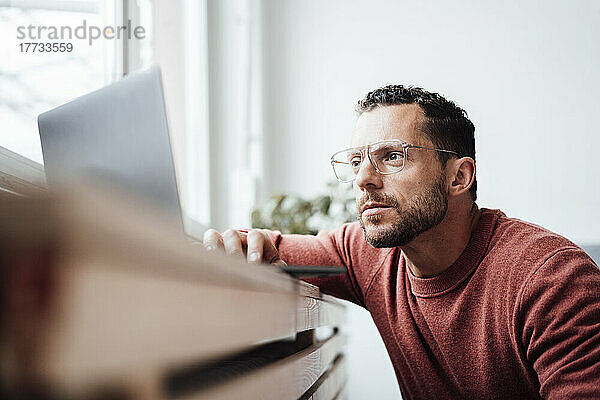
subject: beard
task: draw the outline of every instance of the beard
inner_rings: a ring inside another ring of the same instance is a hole
[[[405,207],[401,207],[398,201],[394,196],[384,193],[371,192],[356,201],[358,211],[368,201],[386,204],[397,213],[397,219],[389,226],[380,226],[383,217],[380,213],[366,217],[364,222],[360,210],[357,217],[368,243],[377,248],[385,248],[402,246],[408,244],[418,236],[441,223],[446,215],[448,207],[448,200],[443,179],[441,176],[438,182],[410,199]],[[365,221],[372,225],[370,228],[365,227]]]

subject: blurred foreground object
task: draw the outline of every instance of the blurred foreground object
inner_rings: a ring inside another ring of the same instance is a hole
[[[23,399],[254,399],[324,399],[343,398],[345,337],[337,330],[344,319],[344,307],[334,299],[320,294],[317,288],[263,265],[250,265],[222,254],[205,252],[203,247],[185,239],[175,224],[146,206],[98,189],[84,189],[80,186],[76,189],[24,198],[0,198],[0,307],[0,373],[2,398]]]

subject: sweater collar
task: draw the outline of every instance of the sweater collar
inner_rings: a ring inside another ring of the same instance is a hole
[[[416,297],[434,297],[443,295],[451,291],[467,279],[480,263],[485,253],[490,241],[497,219],[502,215],[501,211],[482,208],[480,218],[464,251],[454,263],[440,275],[430,278],[417,278],[406,266],[404,255],[401,259],[401,269],[404,269],[410,283],[411,291]]]

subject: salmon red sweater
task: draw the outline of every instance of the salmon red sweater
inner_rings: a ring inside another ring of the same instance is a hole
[[[406,266],[400,248],[375,249],[368,244],[358,223],[347,224],[332,232],[321,232],[316,236],[270,234],[285,262],[300,265],[345,265],[348,269],[348,275],[311,280],[324,292],[353,302],[368,309],[387,347],[404,399],[513,399],[536,398],[559,399],[600,399],[600,272],[589,256],[567,239],[532,224],[506,217],[500,210],[483,209],[479,222],[465,250],[455,263],[439,276],[426,279],[415,277]]]

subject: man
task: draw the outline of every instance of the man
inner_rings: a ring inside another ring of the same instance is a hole
[[[210,229],[203,240],[208,249],[224,248],[229,254],[246,255],[249,262],[284,263],[314,265],[345,265],[349,272],[344,276],[312,280],[321,290],[369,309],[391,358],[404,399],[455,398],[492,399],[543,398],[554,399],[600,399],[600,270],[587,255],[569,240],[535,225],[508,217],[498,210],[477,208],[474,127],[463,110],[440,95],[415,88],[392,85],[370,92],[358,105],[359,116],[349,149],[336,153],[331,160],[338,180],[353,182],[358,212],[358,223],[347,224],[332,232],[320,232],[317,236],[283,235],[277,232],[253,230],[246,234],[230,229],[222,235]]]

